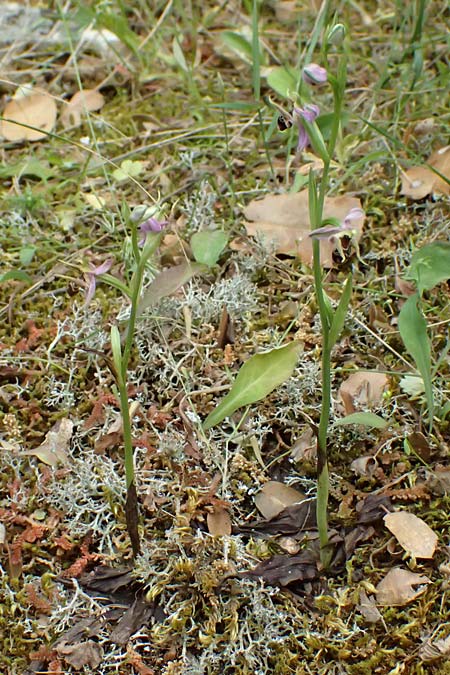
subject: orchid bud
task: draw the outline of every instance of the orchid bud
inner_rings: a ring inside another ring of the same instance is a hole
[[[304,81],[308,84],[314,85],[321,84],[327,82],[328,77],[326,69],[319,65],[315,63],[311,63],[304,67],[302,76]]]
[[[347,32],[346,27],[342,23],[338,23],[331,28],[328,34],[326,41],[327,45],[331,45],[337,47],[341,46],[346,36]]]

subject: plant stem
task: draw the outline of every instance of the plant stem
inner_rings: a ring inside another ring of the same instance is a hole
[[[321,562],[324,568],[328,567],[331,561],[331,551],[329,547],[328,526],[328,519],[329,477],[327,445],[331,403],[331,353],[330,334],[331,322],[330,311],[327,305],[323,287],[322,270],[320,256],[320,242],[313,239],[313,267],[315,291],[322,327],[322,397],[318,436],[317,467],[317,496],[316,515],[319,537]],[[334,102],[334,115],[330,138],[327,149],[329,161],[324,161],[324,165],[317,198],[317,205],[315,211],[315,222],[311,222],[312,230],[321,227],[322,222],[325,197],[331,160],[339,133],[343,95],[344,83],[345,63],[341,62],[338,80],[333,84]]]

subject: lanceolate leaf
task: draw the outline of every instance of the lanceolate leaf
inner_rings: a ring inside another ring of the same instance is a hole
[[[207,269],[206,265],[198,263],[185,262],[181,264],[162,271],[158,275],[146,290],[141,299],[138,306],[138,316],[142,314],[146,309],[154,305],[161,299],[172,294],[188,281],[195,275],[205,271]]]
[[[343,426],[355,424],[369,427],[382,429],[388,426],[388,422],[384,419],[374,413],[370,412],[357,412],[340,419],[335,422],[335,426]]]
[[[240,407],[259,401],[269,394],[278,386],[290,377],[297,363],[303,345],[297,342],[292,342],[287,345],[264,353],[254,355],[242,366],[230,391],[207,417],[203,425],[204,429],[208,429],[218,424]]]
[[[400,312],[398,320],[398,326],[401,337],[407,350],[414,359],[418,370],[422,377],[424,384],[430,422],[430,427],[432,423],[434,403],[433,398],[431,375],[431,354],[430,345],[427,333],[427,325],[424,317],[418,306],[419,300],[418,293],[408,298]]]

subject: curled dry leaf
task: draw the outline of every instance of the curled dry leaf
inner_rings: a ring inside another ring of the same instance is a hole
[[[375,623],[379,621],[383,617],[377,608],[375,600],[373,596],[368,597],[364,589],[360,589],[360,599],[357,608],[361,614],[368,623]]]
[[[444,657],[450,656],[450,634],[446,638],[433,641],[428,640],[419,648],[419,657],[423,662],[435,661]]]
[[[402,186],[401,190],[402,194],[416,200],[422,199],[430,194],[437,194],[450,195],[450,184],[427,166],[426,165],[413,167],[405,172],[402,179]],[[448,179],[450,180],[450,146],[446,146],[433,153],[429,158],[427,164],[431,166]]]
[[[47,434],[43,443],[34,450],[26,451],[24,455],[34,455],[42,462],[50,466],[55,466],[59,463],[66,463],[68,458],[67,451],[73,430],[73,424],[71,420],[64,418],[57,421]]]
[[[4,119],[0,121],[0,134],[9,141],[17,142],[24,141],[37,141],[46,137],[48,133],[54,129],[57,113],[57,107],[53,98],[49,95],[45,93],[31,93],[25,96],[18,96],[7,103],[3,111],[3,115]]]
[[[89,640],[70,645],[64,642],[63,642],[56,647],[57,653],[70,665],[76,670],[80,670],[86,666],[94,669],[99,666],[103,659],[103,650],[101,646],[92,640]]]
[[[61,122],[64,127],[73,126],[79,126],[81,123],[83,114],[99,110],[103,107],[105,100],[102,94],[97,89],[87,89],[76,92],[69,102],[66,104],[61,116]]]
[[[415,599],[424,592],[426,584],[432,583],[428,577],[397,567],[390,570],[387,574],[376,587],[376,596],[378,604],[385,606],[402,606],[410,602]]]
[[[207,522],[209,533],[214,536],[228,536],[231,534],[232,528],[230,516],[227,510],[219,506],[214,506],[212,511],[207,514]]]
[[[357,458],[351,462],[351,468],[356,475],[364,477],[372,477],[375,471],[378,466],[378,462],[373,456],[369,455],[370,456],[364,456]]]
[[[360,371],[350,375],[341,385],[338,392],[338,399],[343,403],[346,415],[351,414],[361,408],[372,407],[381,404],[383,394],[389,383],[387,376],[382,373],[364,371]]]
[[[260,200],[253,200],[243,209],[246,220],[245,226],[248,234],[253,236],[258,235],[269,243],[274,242],[276,252],[299,257],[306,264],[311,265],[313,258],[312,240],[309,236],[310,232],[308,197],[308,190],[293,194],[269,195]],[[335,217],[342,222],[352,208],[361,208],[361,202],[356,198],[345,195],[325,199],[323,218]],[[332,255],[336,245],[326,240],[320,240],[321,263],[325,267],[331,267],[333,263]],[[364,221],[364,215],[351,223],[356,231],[355,239],[357,243],[361,237]]]
[[[389,513],[384,517],[385,525],[395,537],[403,549],[416,558],[424,558],[429,559],[433,557],[438,540],[437,534],[420,518],[413,514],[405,511]]]
[[[312,428],[309,425],[295,442],[291,450],[291,457],[294,462],[311,462],[315,460],[317,455],[317,438]]]
[[[280,482],[274,481],[268,481],[264,485],[259,493],[255,495],[254,501],[256,506],[264,518],[269,520],[279,515],[285,507],[301,502],[306,498],[304,494]]]

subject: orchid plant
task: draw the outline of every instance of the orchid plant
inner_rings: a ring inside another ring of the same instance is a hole
[[[127,218],[131,224],[131,244],[133,256],[133,269],[128,284],[109,274],[113,261],[109,259],[97,266],[91,265],[85,274],[87,285],[85,305],[90,303],[95,293],[97,283],[101,281],[121,291],[130,303],[130,311],[125,332],[121,335],[116,324],[111,327],[112,369],[119,395],[123,433],[126,492],[125,512],[127,528],[135,557],[140,552],[140,542],[138,528],[138,502],[136,489],[132,437],[132,428],[128,396],[127,375],[131,357],[140,297],[146,268],[150,259],[159,245],[166,222],[151,216],[138,225],[132,218]]]
[[[364,217],[364,212],[359,208],[352,208],[342,222],[334,218],[323,219],[324,201],[327,192],[331,161],[340,132],[341,121],[346,79],[346,61],[343,51],[338,57],[337,73],[334,77],[328,69],[314,63],[305,66],[302,75],[304,83],[310,86],[330,84],[332,89],[334,106],[331,128],[329,139],[325,140],[316,121],[320,113],[319,106],[315,103],[307,102],[301,107],[295,105],[291,121],[298,127],[297,152],[302,152],[309,144],[324,163],[320,180],[311,168],[309,175],[309,211],[311,230],[310,236],[313,242],[313,268],[315,292],[322,328],[322,395],[320,419],[318,431],[317,472],[318,481],[317,490],[317,522],[319,534],[321,563],[325,568],[330,564],[332,555],[329,543],[327,514],[329,490],[328,448],[327,449],[331,402],[331,353],[343,327],[352,291],[352,276],[348,277],[336,309],[334,310],[323,286],[323,273],[320,255],[320,240],[326,239],[332,242],[343,258],[342,237],[354,238],[353,222]],[[340,48],[345,37],[345,27],[339,24],[328,33],[328,39],[325,43],[324,56],[327,62],[328,50],[333,46]],[[336,46],[336,35],[339,39]]]

